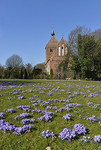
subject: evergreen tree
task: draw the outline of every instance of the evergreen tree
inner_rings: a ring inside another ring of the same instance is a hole
[[[24,71],[24,79],[28,79],[28,75],[26,69]]]
[[[78,44],[77,42],[78,48],[78,55],[82,55],[82,38],[81,34],[78,34]]]
[[[34,66],[33,73],[33,79],[37,78],[36,77],[36,70]]]
[[[95,43],[94,37],[87,35],[81,36],[79,33],[78,38],[78,55],[74,55],[71,68],[74,72],[76,74],[76,78],[78,76],[83,79],[86,78],[92,78],[92,74],[94,73],[94,60],[93,55],[96,44]]]
[[[50,73],[50,79],[53,79],[53,70],[51,68]]]
[[[96,40],[96,47],[94,53],[94,70],[96,75],[96,79],[97,79],[101,80],[101,40],[100,38],[97,42]]]
[[[20,74],[20,79],[23,79],[23,69],[21,67]]]

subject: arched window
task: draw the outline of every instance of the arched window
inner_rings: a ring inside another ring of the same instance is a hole
[[[67,47],[65,47],[65,55],[67,55]]]
[[[62,56],[64,56],[64,44],[62,44]]]
[[[58,56],[61,56],[61,47],[58,47]]]
[[[53,49],[50,49],[50,52],[53,52]]]

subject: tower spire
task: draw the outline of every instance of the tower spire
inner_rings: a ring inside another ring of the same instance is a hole
[[[53,28],[52,31],[51,36],[54,36],[55,35],[54,30]]]

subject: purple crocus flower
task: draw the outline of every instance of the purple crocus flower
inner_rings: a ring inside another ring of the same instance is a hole
[[[49,130],[44,131],[46,130],[42,131],[42,133],[41,131],[42,137],[47,138],[51,137],[52,139],[52,141],[55,135],[52,131],[52,133],[49,133]]]
[[[78,136],[79,135],[87,133],[87,128],[83,125],[79,123],[80,124],[75,124],[74,127],[75,132]]]
[[[17,111],[15,109],[11,108],[9,109],[5,112],[14,113]]]
[[[63,119],[68,120],[70,120],[72,116],[71,114],[65,114],[67,115],[63,116]]]
[[[94,136],[94,141],[100,143],[101,141],[101,135],[98,135]]]
[[[5,118],[5,114],[2,112],[0,112],[0,118],[3,119]]]

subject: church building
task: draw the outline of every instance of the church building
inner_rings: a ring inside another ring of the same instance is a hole
[[[49,42],[47,44],[45,48],[46,52],[46,58],[45,65],[46,71],[50,76],[50,71],[52,68],[53,72],[53,78],[57,78],[59,74],[58,69],[59,64],[64,60],[66,55],[67,55],[68,51],[68,46],[66,42],[62,36],[62,38],[59,43],[55,36],[54,30],[52,30],[51,38]]]

